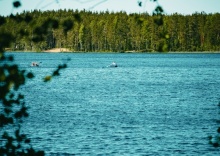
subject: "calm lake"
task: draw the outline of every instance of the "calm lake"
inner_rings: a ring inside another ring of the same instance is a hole
[[[29,81],[21,89],[26,98],[26,103],[29,108],[30,117],[26,119],[22,127],[24,132],[30,137],[34,148],[44,150],[48,156],[53,155],[87,155],[91,156],[102,155],[209,155],[220,155],[220,150],[208,144],[208,136],[217,134],[216,130],[219,126],[216,121],[220,119],[218,104],[220,100],[220,54],[146,54],[120,53],[116,54],[110,53],[105,54],[99,53],[9,53],[15,55],[15,61],[23,69],[31,71],[35,74],[35,78]],[[42,81],[43,77],[52,73],[58,65],[66,62],[69,67],[61,71],[61,75],[52,79],[48,84]],[[41,62],[39,67],[30,67],[31,61]],[[114,61],[118,64],[118,68],[112,68],[106,67]]]

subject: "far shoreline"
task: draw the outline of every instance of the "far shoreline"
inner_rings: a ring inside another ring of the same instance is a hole
[[[80,51],[72,51],[67,48],[56,48],[50,49],[43,51],[16,51],[10,50],[8,47],[5,52],[22,52],[39,53],[140,53],[153,54],[162,53],[179,54],[200,54],[198,53],[204,54],[202,53],[211,54],[219,54],[220,52],[220,51],[176,51],[160,52],[155,52],[157,51],[152,52],[148,51],[149,52],[145,51],[147,52],[141,51],[123,51],[119,52],[103,51],[96,51],[92,52]]]

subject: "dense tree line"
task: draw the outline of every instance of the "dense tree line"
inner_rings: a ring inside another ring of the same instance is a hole
[[[105,12],[96,12],[72,10],[67,10],[49,11],[43,12],[35,10],[31,12],[24,12],[20,14],[5,17],[6,23],[0,27],[0,32],[9,32],[14,36],[14,40],[10,47],[12,50],[33,51],[42,51],[53,48],[68,48],[72,51],[84,51],[88,52],[99,51],[110,51],[114,52],[135,51],[141,51],[146,52],[153,51],[157,51],[161,45],[166,45],[168,51],[220,51],[220,14],[218,13],[213,14],[199,13],[195,13],[191,15],[171,14],[173,15],[163,15],[163,18],[161,26],[154,22],[158,19],[158,15],[140,14],[128,14],[125,12],[111,13],[107,11]],[[54,20],[64,24],[56,29],[54,29],[54,25],[45,30],[39,27],[49,20]],[[31,22],[19,21],[20,19],[24,19],[28,20],[28,18],[34,19]],[[39,33],[43,35],[39,35],[36,39],[35,34]],[[65,28],[70,31],[65,31]]]

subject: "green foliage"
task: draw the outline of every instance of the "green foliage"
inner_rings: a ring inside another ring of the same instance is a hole
[[[14,7],[17,8],[21,6],[21,5],[20,1],[14,1],[13,4]]]
[[[217,135],[213,136],[210,136],[208,137],[209,141],[210,144],[215,147],[220,147],[220,127],[218,127],[217,131]],[[220,110],[220,101],[218,105],[218,106]],[[216,122],[219,124],[219,121]]]
[[[0,116],[0,127],[2,128],[4,127],[16,129],[15,130],[14,134],[8,129],[3,132],[1,130],[1,137],[2,143],[0,149],[1,155],[40,155],[38,156],[44,155],[44,151],[36,151],[32,148],[30,139],[26,135],[21,133],[20,129],[23,119],[29,116],[27,111],[28,109],[25,104],[24,96],[18,92],[20,87],[25,84],[26,79],[31,79],[34,75],[23,70],[20,70],[16,64],[13,64],[13,56],[5,56],[3,52],[1,52],[0,69],[0,101],[1,105]],[[1,41],[3,48],[5,44],[9,44]],[[5,37],[5,35],[2,36]]]
[[[6,35],[11,35],[15,39],[6,47],[12,50],[27,51],[42,51],[53,48],[68,48],[74,51],[112,51],[116,52],[127,51],[141,51],[145,52],[156,51],[220,51],[220,14],[206,14],[203,12],[185,16],[178,14],[168,15],[164,15],[162,7],[158,5],[155,9],[152,16],[147,14],[128,14],[124,12],[115,13],[103,12],[97,13],[82,11],[64,10],[40,12],[41,11],[24,12],[15,16],[4,17],[0,18],[0,22],[5,23],[4,25],[0,26],[0,32]],[[15,27],[11,25],[17,25]]]
[[[52,78],[53,77],[61,75],[60,74],[60,70],[63,69],[67,68],[67,65],[65,64],[61,65],[59,65],[56,70],[51,74],[53,75],[49,75],[44,77],[44,82],[47,82],[51,80]]]
[[[6,22],[5,18],[0,16],[0,26],[4,24]]]
[[[73,25],[73,21],[69,19],[67,20],[65,20],[62,25],[63,27],[63,31],[66,35],[68,31],[72,29]]]
[[[28,41],[32,46],[32,41],[36,44],[42,45],[43,42],[51,32],[53,30],[59,28],[59,23],[57,20],[49,18],[45,18],[41,23],[37,24],[33,16],[29,14],[23,15],[10,15],[8,18],[0,17],[0,105],[1,103],[0,112],[0,127],[1,129],[0,134],[1,142],[0,151],[0,155],[23,156],[42,156],[45,154],[44,151],[38,151],[33,148],[30,140],[26,134],[22,134],[20,130],[24,119],[29,116],[27,107],[25,103],[24,95],[19,93],[19,89],[23,84],[24,86],[27,79],[32,79],[34,76],[34,74],[20,69],[18,65],[13,63],[14,59],[13,56],[5,55],[4,50],[12,45],[17,46],[21,46],[20,42],[18,43],[19,40],[24,41]],[[65,64],[59,66],[51,75],[47,76],[51,78],[60,75],[60,70],[65,68],[68,66]],[[18,1],[14,1],[13,6],[17,8],[21,6],[21,3]],[[63,26],[67,25],[66,34],[69,29],[69,25],[64,23]],[[15,26],[8,25],[9,23],[15,25]]]
[[[220,126],[217,130],[217,133],[219,133],[215,136],[211,136],[207,137],[209,138],[209,143],[214,147],[220,147]]]

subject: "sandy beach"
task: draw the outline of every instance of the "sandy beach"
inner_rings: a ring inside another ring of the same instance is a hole
[[[47,50],[44,52],[72,52],[67,48],[54,48],[52,49]]]

